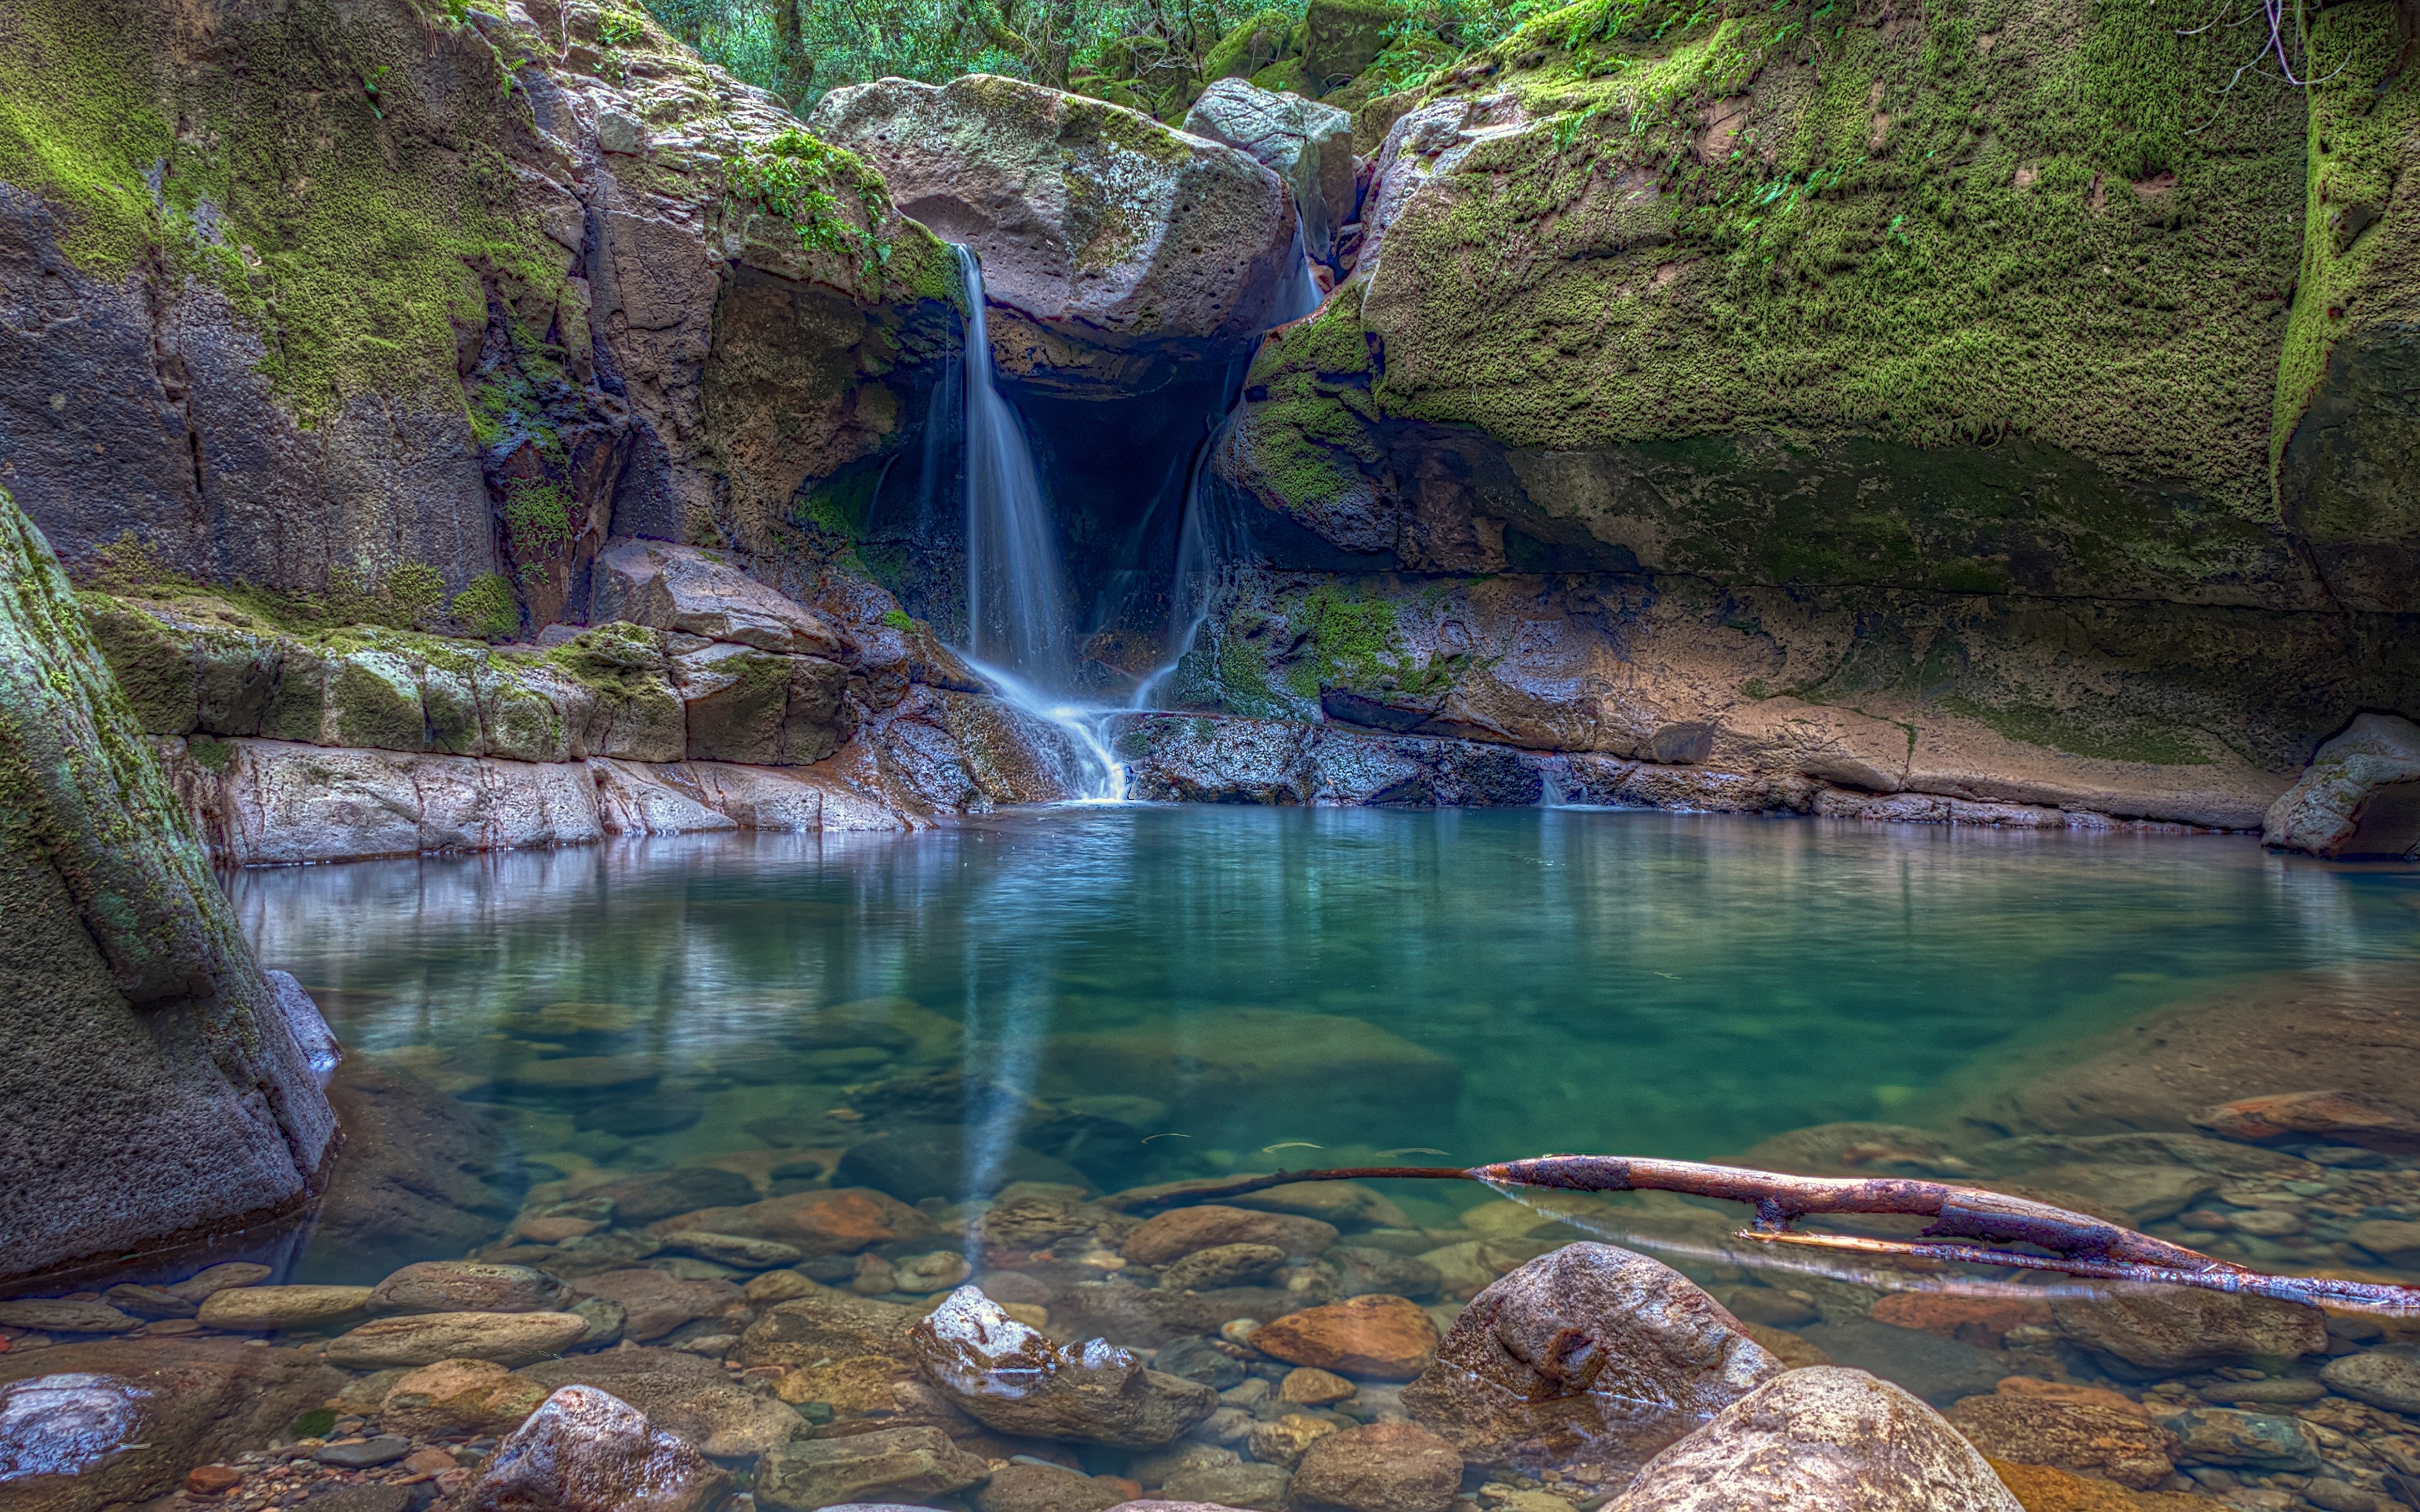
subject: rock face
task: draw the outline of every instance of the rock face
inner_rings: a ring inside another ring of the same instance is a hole
[[[2321,745],[2305,773],[2271,808],[2262,830],[2264,844],[2330,857],[2344,856],[2388,856],[2420,860],[2420,725],[2397,716],[2364,713],[2346,731]]]
[[[1782,1373],[1782,1365],[1749,1338],[1726,1310],[1686,1278],[1657,1261],[1608,1245],[1580,1242],[1528,1262],[1478,1293],[1447,1334],[1435,1365],[1403,1393],[1405,1408],[1473,1462],[1548,1469],[1592,1461],[1618,1478]]]
[[[0,994],[13,1048],[0,1075],[0,1128],[20,1169],[0,1203],[0,1276],[31,1274],[90,1256],[146,1250],[177,1234],[266,1218],[309,1199],[336,1132],[315,1057],[328,1031],[301,988],[260,970],[46,543],[5,492],[0,492],[0,902],[11,922],[0,946]]]
[[[553,1393],[523,1425],[501,1443],[468,1492],[465,1504],[478,1512],[544,1507],[551,1512],[708,1512],[728,1497],[732,1477],[680,1439],[655,1428],[638,1410],[601,1390],[574,1384]]]
[[[1789,1371],[1773,1379],[1648,1462],[1626,1491],[1610,1504],[1614,1512],[1730,1512],[1785,1505],[1802,1512],[1897,1512],[1917,1506],[1931,1512],[2023,1512],[2018,1503],[1978,1452],[1934,1412],[1900,1389],[1856,1369],[1826,1366]]]
[[[697,548],[659,541],[630,540],[614,545],[598,558],[591,613],[598,623],[616,621],[774,652],[829,656],[854,652],[833,627],[819,616],[711,553]]]
[[[927,1376],[970,1416],[1002,1432],[1143,1449],[1166,1444],[1218,1407],[1218,1394],[1203,1384],[1146,1368],[1128,1351],[1097,1339],[1075,1349],[1063,1349],[1041,1333],[1010,1317],[975,1287],[961,1288],[910,1332],[911,1350]]]
[[[986,298],[1001,309],[992,321],[995,356],[1003,373],[1077,390],[1109,386],[1129,392],[1164,382],[1171,359],[1234,354],[1274,320],[1294,245],[1293,217],[1282,180],[1245,152],[1171,131],[1139,113],[1001,77],[971,74],[939,87],[895,79],[833,90],[810,117],[815,134],[859,153],[881,172],[903,212],[946,239],[973,247],[984,265]]]
[[[139,1503],[172,1491],[188,1468],[252,1449],[345,1385],[343,1375],[291,1350],[250,1348],[238,1340],[147,1339],[139,1341],[65,1345],[0,1358],[0,1504],[68,1512]],[[150,1443],[149,1454],[119,1453],[127,1443]]]
[[[1337,230],[1354,216],[1356,187],[1352,117],[1347,112],[1294,95],[1260,89],[1245,79],[1229,78],[1213,81],[1187,112],[1184,131],[1241,149],[1285,179],[1302,219],[1308,255],[1323,261],[1333,257]]]

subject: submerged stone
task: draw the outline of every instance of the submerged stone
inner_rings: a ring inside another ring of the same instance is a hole
[[[570,1288],[556,1277],[526,1266],[472,1261],[430,1261],[406,1266],[386,1277],[368,1292],[367,1306],[373,1311],[391,1313],[442,1312],[533,1312],[559,1310],[570,1298]]]
[[[1947,1420],[1991,1459],[2053,1466],[2093,1474],[2136,1489],[2149,1489],[2171,1475],[2180,1442],[2174,1433],[2147,1420],[2139,1412],[2123,1412],[2105,1406],[2038,1396],[1995,1393],[1968,1396],[1948,1409]]]
[[[375,1294],[370,1287],[306,1286],[251,1286],[217,1292],[201,1304],[195,1318],[203,1326],[224,1330],[266,1332],[325,1323],[352,1317],[367,1310]]]
[[[927,1376],[967,1413],[1002,1432],[1145,1449],[1166,1443],[1210,1414],[1218,1403],[1208,1386],[1144,1367],[1131,1352],[1097,1339],[1076,1349],[1063,1349],[1034,1329],[1010,1317],[977,1288],[961,1288],[910,1332],[911,1349]]]
[[[1336,1243],[1337,1228],[1319,1220],[1217,1205],[1175,1208],[1145,1221],[1126,1237],[1120,1251],[1129,1262],[1165,1266],[1201,1251],[1239,1245],[1263,1246],[1276,1250],[1280,1257],[1318,1255]]]
[[[1630,1474],[1646,1459],[1783,1372],[1781,1365],[1753,1341],[1714,1300],[1668,1265],[1610,1245],[1579,1242],[1529,1262],[1481,1291],[1449,1331],[1433,1365],[1403,1395],[1405,1408],[1474,1463],[1555,1469],[1589,1461],[1617,1478]]]
[[[329,1363],[357,1369],[424,1365],[449,1359],[479,1359],[518,1365],[560,1352],[582,1340],[590,1329],[590,1319],[569,1313],[465,1313],[407,1315],[375,1319],[334,1339],[325,1350]]]
[[[1331,1507],[1352,1512],[1447,1512],[1462,1486],[1463,1461],[1450,1444],[1435,1433],[1410,1423],[1377,1423],[1323,1436],[1305,1449],[1287,1493],[1293,1505],[1306,1509]]]
[[[1435,1324],[1425,1309],[1404,1298],[1375,1294],[1283,1314],[1251,1334],[1250,1346],[1274,1359],[1347,1375],[1387,1381],[1411,1381],[1435,1362],[1440,1340]]]
[[[787,1445],[765,1456],[758,1464],[752,1488],[759,1504],[782,1512],[808,1512],[863,1500],[894,1497],[921,1502],[959,1492],[986,1479],[991,1472],[983,1460],[958,1448],[943,1431],[931,1427],[906,1427]]]
[[[707,1512],[728,1497],[732,1477],[679,1438],[656,1428],[641,1412],[602,1390],[574,1384],[554,1392],[527,1421],[501,1443],[466,1495],[463,1504],[473,1512]]]
[[[2180,1288],[2167,1288],[2055,1300],[2051,1305],[2055,1324],[2066,1337],[2083,1347],[2144,1368],[2164,1372],[2247,1359],[2288,1360],[2326,1349],[2324,1317],[2317,1308],[2271,1299]]]
[[[765,1454],[808,1432],[807,1421],[784,1402],[765,1397],[736,1383],[717,1361],[674,1350],[631,1348],[540,1362],[513,1373],[525,1390],[542,1393],[575,1384],[600,1389],[644,1412],[653,1427],[679,1437],[704,1454],[718,1459],[744,1458]]]

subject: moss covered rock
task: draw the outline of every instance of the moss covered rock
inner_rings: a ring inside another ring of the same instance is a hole
[[[982,259],[986,298],[1001,308],[992,334],[1003,366],[1080,386],[1107,378],[1131,387],[1139,377],[1115,355],[1148,350],[1181,357],[1233,356],[1271,321],[1292,269],[1293,218],[1280,178],[1246,154],[1172,131],[1137,112],[1007,78],[971,74],[937,86],[893,79],[835,90],[816,109],[812,123],[817,135],[861,153],[882,173],[905,211],[946,239],[970,245]],[[1110,354],[1098,377],[1088,373],[1087,352]],[[1033,327],[1047,327],[1055,343],[1027,335]]]
[[[298,1206],[311,1196],[335,1125],[299,1027],[321,1043],[325,1026],[290,977],[273,982],[255,963],[198,843],[45,540],[0,490],[0,901],[11,921],[0,945],[0,1009],[11,1050],[0,1071],[0,1122],[21,1176],[0,1197],[0,1278],[32,1274],[90,1257],[116,1256]]]

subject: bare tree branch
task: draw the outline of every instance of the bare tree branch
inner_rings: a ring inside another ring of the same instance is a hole
[[[2334,1278],[2278,1275],[2243,1267],[2092,1216],[2006,1194],[1912,1178],[1818,1178],[1683,1161],[1563,1154],[1473,1167],[1357,1167],[1278,1173],[1223,1182],[1189,1182],[1126,1195],[1123,1207],[1156,1209],[1240,1196],[1306,1180],[1464,1179],[1492,1185],[1587,1192],[1659,1191],[1740,1202],[1754,1207],[1757,1215],[1740,1238],[1773,1244],[1904,1257],[1925,1261],[2011,1267],[2108,1280],[2180,1286],[2375,1313],[2420,1315],[2420,1288]],[[1898,1214],[1932,1219],[1916,1242],[1793,1231],[1790,1226],[1799,1218],[1825,1214]]]

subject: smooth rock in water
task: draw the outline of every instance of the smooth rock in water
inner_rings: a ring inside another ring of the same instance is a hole
[[[620,1180],[586,1190],[582,1198],[610,1200],[616,1220],[626,1225],[646,1225],[698,1210],[744,1205],[754,1202],[758,1195],[752,1181],[735,1172],[708,1166],[680,1167]]]
[[[2228,1408],[2198,1407],[2179,1413],[2155,1415],[2152,1421],[2175,1435],[2180,1444],[2174,1457],[2181,1464],[2252,1466],[2269,1470],[2305,1473],[2317,1470],[2321,1462],[2313,1430],[2294,1417],[2250,1412]]]
[[[1300,1412],[1285,1412],[1273,1419],[1250,1423],[1245,1441],[1256,1461],[1294,1468],[1316,1441],[1341,1431],[1341,1426],[1326,1417]]]
[[[659,1338],[686,1323],[711,1317],[744,1316],[746,1298],[740,1288],[725,1280],[684,1277],[660,1269],[624,1269],[598,1273],[582,1278],[577,1285],[580,1294],[603,1298],[619,1305],[624,1311],[624,1336],[641,1343]]]
[[[127,1284],[110,1287],[102,1296],[102,1302],[132,1316],[145,1319],[180,1319],[193,1317],[197,1310],[196,1303],[162,1288]]]
[[[383,1434],[350,1443],[331,1443],[312,1452],[312,1458],[316,1461],[344,1469],[361,1470],[386,1464],[401,1459],[412,1452],[409,1440],[391,1434]]]
[[[1227,1199],[1230,1206],[1276,1211],[1320,1219],[1344,1230],[1411,1227],[1411,1219],[1399,1205],[1369,1186],[1348,1181],[1289,1182]]]
[[[1993,1394],[1967,1396],[1948,1409],[1947,1421],[1990,1458],[2052,1466],[2093,1474],[2136,1489],[2149,1489],[2168,1478],[2180,1443],[2175,1435],[2135,1413],[2037,1396]]]
[[[797,1247],[768,1239],[691,1231],[675,1231],[659,1236],[664,1248],[744,1270],[761,1271],[793,1264],[804,1257]]]
[[[859,153],[881,172],[901,209],[946,239],[974,247],[983,263],[986,297],[1029,320],[1074,330],[1078,339],[1103,346],[1247,342],[1274,322],[1295,235],[1282,181],[1246,153],[1171,131],[1133,111],[1001,77],[969,74],[938,87],[894,78],[832,90],[814,110],[810,125],[819,138]],[[1116,368],[1100,376],[1138,377]]]
[[[292,1350],[255,1347],[236,1339],[147,1339],[68,1344],[0,1355],[0,1504],[25,1512],[90,1512],[105,1506],[138,1504],[171,1492],[193,1466],[234,1458],[282,1432],[296,1414],[316,1407],[344,1387],[346,1377]],[[144,1452],[120,1452],[121,1444],[150,1444]]]
[[[2134,1492],[2100,1478],[2083,1476],[2051,1467],[1988,1459],[1994,1473],[2027,1512],[2230,1512],[2235,1504],[2196,1494],[2179,1492]],[[2393,1512],[2389,1506],[2364,1512]]]
[[[733,1357],[742,1365],[806,1366],[819,1360],[881,1355],[904,1358],[908,1354],[908,1331],[918,1316],[907,1306],[867,1299],[810,1283],[814,1289],[809,1294],[772,1304],[745,1331]]]
[[[963,1255],[946,1250],[898,1259],[892,1266],[894,1289],[907,1293],[923,1295],[953,1289],[966,1282],[971,1273],[971,1268]]]
[[[162,1289],[197,1304],[214,1293],[230,1288],[255,1285],[268,1279],[273,1273],[271,1267],[250,1262],[226,1262],[209,1267],[193,1276]]]
[[[2420,1222],[2386,1219],[2369,1219],[2351,1225],[2346,1236],[2352,1242],[2397,1267],[2410,1267],[2420,1263]]]
[[[1251,1347],[1275,1359],[1350,1376],[1386,1381],[1410,1381],[1431,1367],[1441,1341],[1435,1322],[1421,1305],[1401,1297],[1368,1295],[1286,1314],[1268,1322],[1251,1335]]]
[[[1160,1278],[1163,1288],[1181,1290],[1211,1289],[1223,1287],[1256,1284],[1267,1280],[1286,1264],[1286,1251],[1275,1245],[1260,1243],[1232,1243],[1198,1250],[1170,1264]]]
[[[518,1366],[558,1353],[582,1339],[589,1330],[590,1320],[570,1313],[448,1313],[377,1319],[331,1341],[324,1354],[330,1364],[355,1369],[425,1365],[450,1359],[482,1359]]]
[[[1357,1390],[1354,1382],[1325,1370],[1307,1366],[1289,1371],[1279,1384],[1278,1397],[1283,1401],[1309,1406],[1324,1406],[1354,1397]]]
[[[345,1056],[327,1089],[348,1136],[333,1165],[326,1193],[317,1211],[301,1273],[313,1280],[377,1282],[398,1261],[459,1256],[499,1236],[519,1208],[519,1187],[500,1161],[500,1142],[481,1111],[446,1094],[378,1056],[355,1052]]]
[[[2174,1215],[2220,1185],[2220,1179],[2209,1173],[2177,1166],[2110,1163],[2089,1163],[2040,1167],[2024,1175],[2024,1183],[2056,1192],[2071,1193],[2084,1199],[2088,1211],[2135,1227]]]
[[[1014,1461],[995,1471],[974,1494],[976,1512],[1102,1512],[1127,1500],[1125,1488],[1058,1466]]]
[[[1452,1446],[1437,1435],[1410,1423],[1376,1423],[1323,1436],[1308,1447],[1295,1472],[1289,1492],[1294,1506],[1306,1509],[1332,1507],[1353,1512],[1447,1512],[1460,1488],[1464,1463]]]
[[[682,1440],[654,1427],[641,1412],[603,1391],[575,1384],[554,1392],[522,1426],[501,1443],[463,1499],[469,1512],[707,1512],[728,1497],[732,1477]]]
[[[1445,1056],[1356,1018],[1265,1009],[1212,1011],[1191,1017],[1184,1074],[1171,1082],[1166,1036],[1157,1030],[1124,1029],[1065,1035],[1054,1041],[1055,1064],[1067,1078],[1090,1086],[1147,1088],[1175,1103],[1176,1127],[1194,1116],[1213,1122],[1256,1109],[1307,1141],[1433,1144],[1435,1109],[1452,1107],[1461,1095],[1462,1068]],[[1236,1235],[1218,1242],[1249,1242],[1257,1236]]]
[[[42,1300],[0,1301],[0,1324],[49,1334],[118,1334],[140,1327],[143,1320],[104,1304]]]
[[[2396,1343],[2365,1350],[2332,1360],[2319,1372],[2320,1381],[2335,1393],[2393,1412],[2420,1416],[2420,1348],[2409,1343]]]
[[[1771,1379],[1646,1463],[1609,1512],[1742,1512],[1784,1507],[1796,1512],[2024,1512],[1978,1451],[1931,1409],[1909,1394],[1859,1369],[1827,1366],[1790,1371]]]
[[[1372,1294],[1393,1294],[1418,1301],[1432,1301],[1439,1294],[1444,1281],[1439,1270],[1419,1257],[1373,1247],[1339,1246],[1328,1250],[1323,1257],[1338,1274],[1338,1294],[1345,1298]]]
[[[924,1214],[882,1192],[849,1188],[803,1192],[751,1204],[731,1214],[738,1227],[726,1230],[762,1236],[793,1245],[808,1257],[855,1254],[879,1244],[927,1238],[936,1231]]]
[[[1287,1512],[1293,1475],[1280,1464],[1234,1463],[1224,1465],[1188,1467],[1167,1475],[1160,1491],[1172,1502],[1203,1503],[1258,1512]]]
[[[247,1287],[216,1292],[202,1303],[195,1317],[203,1326],[221,1330],[263,1332],[308,1327],[351,1318],[366,1311],[374,1292],[366,1287],[297,1285]]]
[[[798,1406],[820,1401],[841,1415],[863,1415],[896,1412],[900,1385],[924,1381],[919,1367],[909,1360],[877,1355],[825,1360],[789,1371],[775,1385],[779,1400]]]
[[[1247,1374],[1242,1364],[1199,1336],[1186,1336],[1170,1340],[1156,1350],[1152,1365],[1156,1369],[1223,1391],[1241,1382]]]
[[[1315,1256],[1333,1246],[1339,1234],[1334,1227],[1315,1219],[1216,1205],[1174,1209],[1147,1220],[1127,1235],[1120,1253],[1131,1263],[1165,1266],[1200,1251],[1240,1244],[1264,1245],[1278,1250],[1281,1256]]]
[[[841,633],[821,616],[704,548],[658,540],[623,539],[595,559],[591,623],[618,621],[776,652],[843,657],[854,651]]]
[[[2339,1090],[2283,1093],[2238,1100],[2195,1113],[2193,1122],[2225,1138],[2261,1141],[2313,1134],[2396,1154],[2420,1153],[2420,1114],[2382,1098]]]
[[[2003,1357],[1994,1351],[1931,1333],[1864,1319],[1853,1319],[1804,1328],[1798,1336],[1824,1351],[1834,1363],[1862,1368],[1905,1388],[1939,1408],[1965,1396],[1992,1391],[2009,1369]]]
[[[877,1190],[908,1202],[954,1197],[960,1193],[968,1163],[966,1128],[958,1125],[924,1126],[908,1125],[886,1129],[845,1150],[835,1171],[835,1180]],[[998,1178],[1004,1182],[1025,1181],[1088,1188],[1090,1183],[1077,1167],[1017,1144],[1001,1152]]]
[[[556,1277],[527,1266],[458,1260],[418,1262],[389,1274],[369,1292],[368,1308],[380,1313],[456,1312],[535,1312],[561,1310],[571,1299],[569,1287]]]
[[[1593,1461],[1617,1478],[1783,1372],[1781,1364],[1749,1338],[1729,1313],[1688,1279],[1661,1262],[1609,1245],[1580,1242],[1529,1262],[1481,1291],[1448,1332],[1434,1365],[1403,1393],[1404,1404],[1421,1424],[1443,1436],[1472,1462],[1544,1469]]]
[[[2268,810],[2263,827],[2263,843],[2327,857],[2373,854],[2420,858],[2420,725],[2396,715],[2364,712],[2344,732],[2319,747],[2304,775]]]
[[[1302,219],[1309,255],[1324,261],[1333,256],[1335,231],[1353,217],[1356,176],[1350,114],[1289,94],[1263,90],[1244,79],[1233,78],[1212,82],[1187,111],[1184,131],[1245,151],[1287,181]]]
[[[910,1331],[911,1350],[930,1380],[968,1414],[1001,1432],[1138,1448],[1163,1445],[1209,1415],[1218,1407],[1217,1395],[1207,1386],[1144,1367],[1131,1352],[1096,1339],[1075,1350],[1063,1349],[1045,1335],[1010,1317],[974,1287],[959,1289]]]
[[[657,1428],[675,1435],[717,1460],[762,1455],[808,1432],[806,1421],[789,1406],[739,1387],[716,1361],[672,1349],[626,1349],[541,1362],[514,1372],[516,1381],[541,1394],[575,1384],[600,1389],[640,1410]]]
[[[459,1433],[474,1436],[506,1434],[519,1426],[542,1403],[551,1388],[520,1379],[500,1363],[454,1358],[406,1371],[385,1393],[375,1411],[380,1425],[392,1430],[417,1437]]]
[[[2162,1372],[2254,1358],[2287,1359],[2325,1350],[2324,1316],[2316,1308],[2272,1299],[2179,1288],[2055,1300],[2051,1306],[2056,1327],[2070,1341],[2134,1365]]]
[[[958,1448],[939,1427],[908,1427],[787,1444],[759,1460],[752,1488],[758,1505],[781,1512],[809,1512],[844,1504],[893,1497],[919,1501],[952,1495],[989,1478],[986,1463]]]

